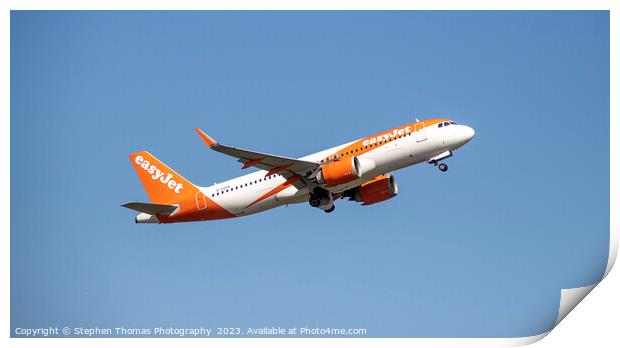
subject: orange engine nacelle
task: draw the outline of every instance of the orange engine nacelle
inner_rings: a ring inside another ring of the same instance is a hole
[[[380,202],[392,198],[397,195],[397,185],[393,176],[389,174],[385,174],[361,185],[357,190],[353,198],[355,200],[362,203],[362,205],[368,205]]]
[[[327,164],[323,166],[317,176],[318,182],[327,186],[336,186],[350,182],[359,178],[358,171],[355,164],[355,158],[352,158],[335,161]]]

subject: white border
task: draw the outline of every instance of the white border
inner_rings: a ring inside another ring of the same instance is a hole
[[[0,121],[0,161],[8,165],[0,172],[3,199],[0,208],[2,257],[1,278],[9,281],[10,263],[10,183],[10,144],[10,64],[9,60],[10,38],[10,10],[61,9],[199,9],[207,10],[236,9],[298,9],[385,9],[425,9],[534,9],[538,10],[557,9],[570,9],[611,10],[611,52],[610,115],[617,115],[617,104],[614,98],[618,73],[614,63],[618,58],[616,42],[619,26],[615,11],[619,6],[613,1],[552,1],[548,0],[494,1],[426,1],[384,0],[379,6],[375,1],[365,0],[357,1],[335,0],[298,1],[270,0],[258,2],[249,0],[203,1],[180,0],[171,5],[169,1],[110,0],[106,1],[99,0],[87,2],[75,0],[58,1],[51,5],[49,1],[2,1],[3,12],[0,33],[2,51],[1,68],[3,79],[0,101],[4,116]],[[497,347],[529,344],[544,338],[549,332],[534,336],[519,338],[490,338],[462,339],[454,338],[426,339],[409,338],[403,339],[351,339],[347,338],[299,339],[278,338],[236,339],[225,338],[193,339],[60,339],[11,339],[9,335],[10,321],[10,298],[8,282],[2,282],[2,313],[0,320],[2,342],[15,346],[47,345],[60,347],[89,345],[107,347],[111,344],[147,346],[181,345],[186,346],[236,346],[241,343],[250,343],[255,346],[274,347],[287,347],[291,345],[303,347],[360,345],[365,346],[376,345],[398,347],[410,346],[439,347],[451,346],[466,347]],[[609,258],[605,276],[609,274],[617,257],[619,233],[618,217],[613,215],[618,209],[617,185],[618,171],[618,124],[616,116],[610,118],[610,244]],[[556,325],[591,291],[600,283],[581,288],[562,290],[560,308]],[[600,302],[606,310],[608,303],[615,303],[613,317],[617,317],[618,301],[615,295],[618,291],[612,291],[605,302]],[[608,332],[610,341],[617,338],[611,327],[608,331],[598,332],[599,337]],[[575,340],[556,340],[562,346]],[[591,321],[614,322],[595,317]],[[619,281],[615,276],[615,285],[617,290]],[[578,335],[579,327],[571,333]]]

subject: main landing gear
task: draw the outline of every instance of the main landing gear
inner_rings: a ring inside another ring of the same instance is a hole
[[[315,195],[311,195],[310,199],[309,200],[309,204],[313,207],[319,207],[321,204],[321,197]]]
[[[319,187],[316,187],[310,196],[309,200],[309,204],[313,207],[318,208],[322,210],[327,213],[331,213],[335,210],[335,206],[333,200],[332,194],[327,190],[323,189]]]

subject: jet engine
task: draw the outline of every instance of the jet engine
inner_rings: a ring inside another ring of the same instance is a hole
[[[320,171],[317,175],[317,181],[319,184],[323,184],[327,186],[337,186],[355,180],[359,178],[355,164],[355,158],[351,158],[347,159],[337,160],[322,166]]]
[[[351,157],[353,158],[339,160],[323,165],[317,176],[317,183],[329,186],[335,186],[347,183],[362,177],[367,177],[367,174],[375,169],[376,165],[371,159],[365,158]]]
[[[390,199],[397,195],[397,185],[394,176],[390,174],[385,174],[365,183],[354,189],[345,192],[344,196],[349,197],[352,201],[362,202],[362,205],[370,205]]]

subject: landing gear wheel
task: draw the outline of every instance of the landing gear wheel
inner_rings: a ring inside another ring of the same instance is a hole
[[[334,211],[335,210],[335,206],[336,205],[332,206],[333,207],[327,210],[325,210],[325,213],[330,213]]]
[[[313,207],[315,207],[315,208],[320,206],[321,202],[320,198],[316,196],[311,196],[309,200],[309,204]]]
[[[440,163],[438,166],[438,169],[443,172],[446,172],[448,170],[448,166],[444,163]]]

